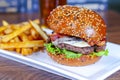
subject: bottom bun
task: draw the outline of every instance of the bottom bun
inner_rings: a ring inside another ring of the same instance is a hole
[[[57,55],[55,54],[48,53],[48,54],[52,59],[60,64],[61,64],[69,66],[84,66],[88,65],[93,64],[98,61],[101,57],[95,56],[94,58],[87,55],[84,55],[79,58],[71,59],[66,58],[65,55],[61,54],[58,55],[57,53]]]

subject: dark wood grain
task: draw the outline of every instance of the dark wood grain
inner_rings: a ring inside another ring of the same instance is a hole
[[[39,70],[35,68],[29,66],[19,63],[16,62],[2,57],[0,57],[0,80],[52,80],[56,79],[57,80],[66,80],[68,79],[60,76],[57,76],[57,75],[50,73],[46,72],[42,70]]]
[[[55,74],[50,73],[42,70],[31,67],[14,61],[1,57],[0,58],[0,80],[68,80],[68,79],[61,76],[59,76]],[[119,13],[112,11],[108,11],[103,13],[102,14],[102,15],[104,18],[107,24],[107,33],[108,41],[113,42],[119,44],[120,44],[120,13]],[[2,20],[6,20],[11,23],[17,23],[31,19],[33,20],[34,19],[39,18],[39,15],[37,13],[29,14],[4,14],[0,13],[0,26]],[[120,80],[120,71],[117,71],[117,72],[107,78],[106,80]]]

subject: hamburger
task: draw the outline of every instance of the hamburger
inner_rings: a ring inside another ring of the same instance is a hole
[[[108,50],[105,50],[106,44],[106,26],[104,21],[101,16],[94,11],[91,10],[86,8],[81,8],[73,6],[65,5],[63,6],[59,6],[51,11],[50,14],[47,19],[47,23],[49,28],[53,30],[53,32],[50,36],[50,42],[46,44],[45,45],[49,56],[55,61],[61,64],[69,66],[84,66],[88,65],[93,64],[98,61],[101,57],[105,55],[106,57],[108,54]]]

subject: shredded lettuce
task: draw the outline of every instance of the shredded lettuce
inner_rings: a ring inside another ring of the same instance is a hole
[[[78,58],[82,56],[83,54],[75,52],[69,51],[71,50],[61,49],[59,48],[54,46],[52,43],[47,43],[49,44],[45,44],[45,46],[48,52],[52,53],[53,54],[57,54],[55,53],[60,54],[64,54],[66,58]],[[94,52],[90,54],[89,55],[93,57],[96,56],[103,56],[103,55],[107,56],[109,52],[107,48],[106,50],[105,50],[98,52]]]

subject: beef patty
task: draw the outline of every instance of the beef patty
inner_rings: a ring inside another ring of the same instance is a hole
[[[105,50],[105,45],[103,46],[93,46],[83,47],[79,47],[68,44],[67,44],[63,42],[70,41],[81,41],[81,39],[80,38],[70,37],[66,37],[68,36],[60,38],[59,38],[52,42],[55,46],[61,48],[61,49],[65,49],[69,50],[83,54],[89,54],[94,52],[98,52],[104,50]]]
[[[97,52],[100,51],[105,50],[105,46],[99,46],[101,47],[96,46],[88,47],[78,47],[67,44],[63,43],[59,44],[56,46],[62,49],[66,49],[69,50],[83,54],[89,54],[93,52]]]

